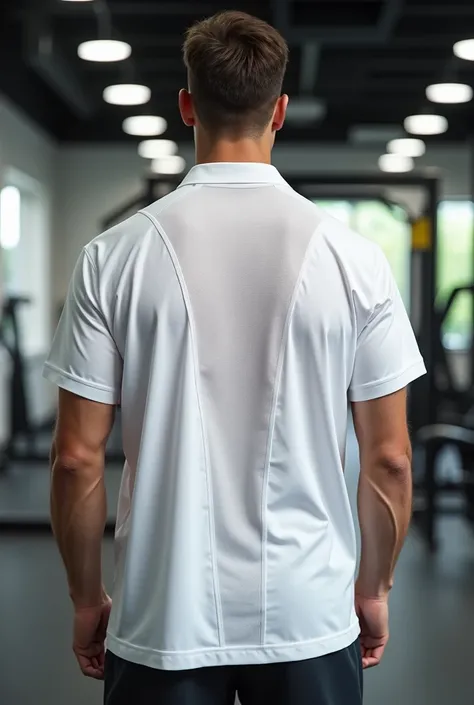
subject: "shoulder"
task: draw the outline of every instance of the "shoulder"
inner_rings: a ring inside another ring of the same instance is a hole
[[[89,242],[84,249],[90,261],[94,264],[96,268],[100,268],[112,257],[116,260],[120,258],[126,258],[132,249],[141,243],[152,224],[139,212],[102,233]]]
[[[279,188],[279,192],[286,195],[290,199],[295,213],[299,212],[303,215],[314,220],[318,233],[318,240],[324,242],[341,262],[354,269],[370,269],[374,266],[378,267],[384,261],[384,256],[379,246],[372,241],[362,236],[341,221],[331,215],[316,203],[298,193],[288,185]]]

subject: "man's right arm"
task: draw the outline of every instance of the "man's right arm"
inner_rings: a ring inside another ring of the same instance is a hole
[[[358,506],[362,543],[361,561],[356,591],[359,596],[370,599],[386,599],[393,584],[395,565],[407,534],[411,517],[412,499],[411,449],[406,416],[406,389],[385,397],[353,404],[353,414],[356,433],[359,445],[361,469],[358,492]]]
[[[362,544],[360,565],[356,588],[355,602],[361,628],[361,646],[363,667],[368,668],[379,665],[389,638],[388,596],[394,580],[394,569],[408,531],[411,516],[412,498],[411,451],[406,416],[406,389],[387,396],[362,402],[353,403],[353,414],[356,433],[359,445],[361,470],[358,491],[358,510]]]
[[[362,279],[360,295],[353,299],[363,328],[358,330],[357,344],[352,377],[349,392],[360,451],[361,469],[358,494],[359,520],[362,538],[362,550],[360,570],[356,586],[356,606],[361,626],[361,643],[364,668],[379,664],[388,639],[388,595],[393,583],[394,569],[408,530],[411,514],[412,494],[411,455],[406,406],[407,398],[406,387],[426,371],[407,313],[386,259],[377,251],[368,276]]]

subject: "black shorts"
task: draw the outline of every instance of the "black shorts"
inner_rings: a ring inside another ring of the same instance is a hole
[[[234,705],[237,694],[242,705],[343,705],[361,705],[363,694],[362,668],[359,640],[343,650],[314,659],[296,662],[244,666],[214,667],[183,671],[167,671],[157,670],[127,662],[111,653],[107,653],[105,671],[105,705]]]

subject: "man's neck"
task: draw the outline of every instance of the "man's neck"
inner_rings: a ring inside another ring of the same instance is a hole
[[[214,142],[213,144],[203,145],[198,144],[196,148],[196,164],[223,162],[249,162],[271,164],[271,151],[267,144],[250,139],[243,139],[234,141],[225,140]]]

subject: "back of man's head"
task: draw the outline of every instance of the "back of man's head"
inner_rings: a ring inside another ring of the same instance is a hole
[[[277,101],[281,93],[288,59],[288,45],[277,30],[262,20],[242,12],[229,11],[220,13],[196,24],[188,30],[184,46],[184,59],[188,72],[189,84],[197,117],[204,128],[220,135],[257,137],[261,136],[269,124]]]

